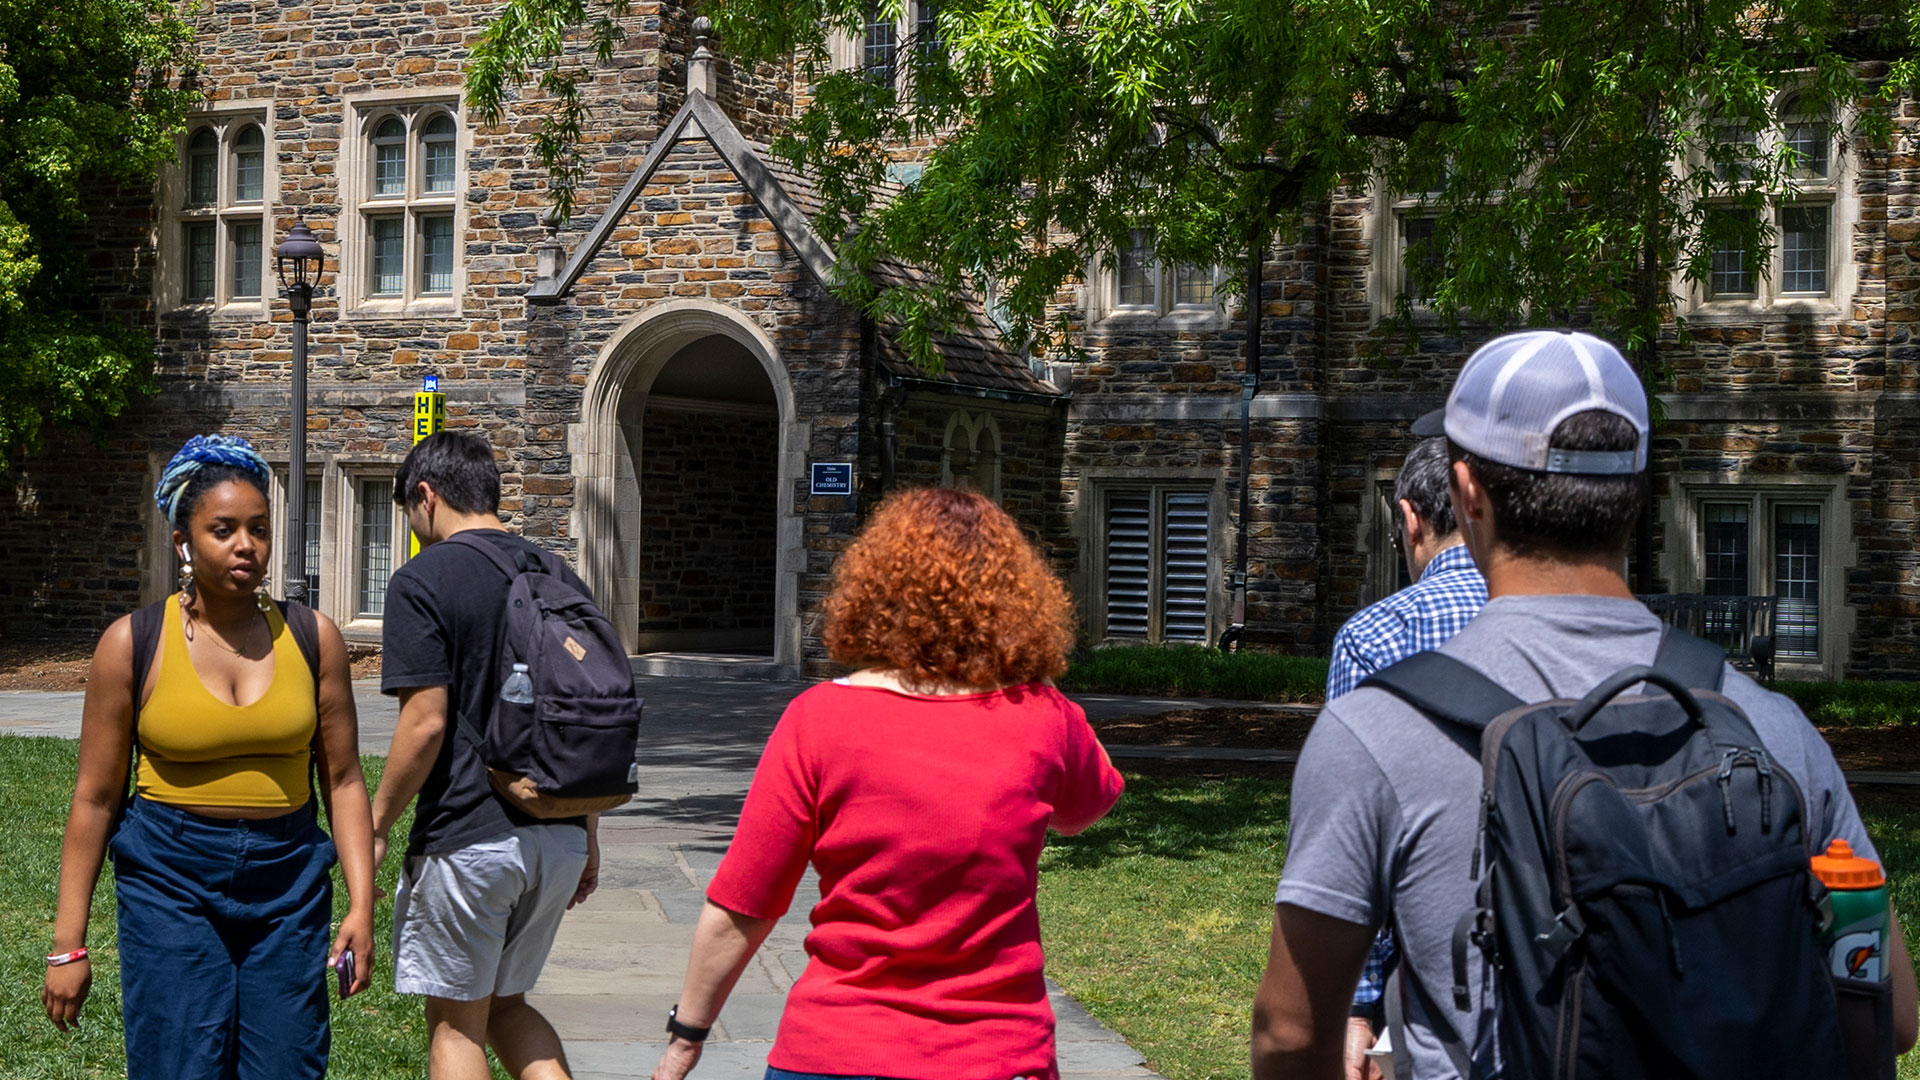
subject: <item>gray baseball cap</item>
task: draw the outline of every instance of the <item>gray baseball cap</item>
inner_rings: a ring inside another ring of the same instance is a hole
[[[1457,446],[1485,460],[1532,471],[1589,475],[1631,475],[1647,469],[1650,423],[1647,398],[1640,379],[1614,345],[1588,334],[1569,331],[1536,330],[1505,335],[1485,344],[1469,358],[1454,383],[1445,407],[1419,418],[1411,431],[1421,438],[1444,434]],[[1579,451],[1550,448],[1552,433],[1570,416],[1592,410],[1611,412],[1632,424],[1638,435],[1637,449],[1630,451]]]

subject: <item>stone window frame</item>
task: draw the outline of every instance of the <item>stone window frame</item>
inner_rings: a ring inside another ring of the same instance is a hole
[[[1147,272],[1153,292],[1152,302],[1122,302],[1121,286],[1123,255],[1116,253],[1094,257],[1086,270],[1085,303],[1089,323],[1108,322],[1150,322],[1178,329],[1223,328],[1227,323],[1227,308],[1221,286],[1226,279],[1223,267],[1210,267],[1211,300],[1204,303],[1181,303],[1176,296],[1180,271],[1191,269],[1166,262],[1153,253],[1150,229],[1133,229],[1134,247],[1150,263]]]
[[[307,479],[320,482],[319,547],[317,564],[319,592],[308,597],[308,605],[333,618],[349,641],[374,644],[380,640],[382,617],[364,615],[358,609],[359,572],[359,482],[363,479],[386,479],[395,475],[403,459],[400,455],[322,454],[309,459]],[[284,452],[268,456],[271,471],[270,502],[276,545],[271,573],[276,595],[284,595],[285,549],[279,546],[287,536],[287,462]],[[411,556],[410,534],[403,509],[393,506],[393,571],[397,571]]]
[[[1375,321],[1398,309],[1401,296],[1408,289],[1409,279],[1405,259],[1409,246],[1405,236],[1408,222],[1420,220],[1436,220],[1443,212],[1437,201],[1444,193],[1440,191],[1405,193],[1391,190],[1376,177],[1371,185],[1373,206],[1366,219],[1365,229],[1371,255],[1369,262],[1369,299]],[[1415,321],[1437,321],[1438,313],[1421,298],[1411,298],[1409,307]]]
[[[1393,467],[1370,469],[1361,509],[1356,545],[1365,558],[1364,583],[1361,607],[1377,602],[1409,584],[1405,557],[1396,545],[1397,511],[1393,497],[1400,469]]]
[[[1660,499],[1665,541],[1656,565],[1674,593],[1701,593],[1704,574],[1703,505],[1710,503],[1748,503],[1750,521],[1771,521],[1771,508],[1783,505],[1814,505],[1820,509],[1819,658],[1812,660],[1781,656],[1776,667],[1782,678],[1838,678],[1850,656],[1855,614],[1845,596],[1848,569],[1856,564],[1858,550],[1852,529],[1852,509],[1846,497],[1846,474],[1787,474],[1758,477],[1744,473],[1682,472],[1670,478],[1676,494]],[[1772,595],[1772,530],[1758,529],[1750,543],[1749,566],[1750,593]]]
[[[1715,296],[1710,279],[1694,283],[1676,271],[1673,290],[1685,298],[1684,313],[1688,319],[1708,322],[1737,321],[1759,315],[1837,317],[1850,310],[1860,281],[1853,253],[1853,235],[1862,218],[1853,159],[1842,136],[1853,117],[1853,109],[1844,105],[1822,115],[1794,109],[1800,90],[1794,87],[1777,95],[1782,123],[1752,135],[1759,155],[1772,154],[1782,146],[1784,125],[1810,121],[1827,126],[1827,176],[1795,177],[1784,187],[1766,191],[1766,210],[1776,234],[1752,294]],[[1786,210],[1798,207],[1824,207],[1827,211],[1827,289],[1821,293],[1785,291],[1780,285],[1784,276],[1783,232],[1780,227]],[[1691,153],[1685,167],[1692,169],[1713,168],[1701,153]]]
[[[345,136],[341,139],[338,292],[342,299],[342,313],[345,318],[456,317],[463,313],[468,279],[465,245],[468,219],[469,165],[473,135],[458,90],[427,92],[379,93],[345,99]],[[452,219],[452,282],[448,293],[427,293],[421,285],[422,220],[450,215]],[[404,192],[399,195],[375,195],[375,133],[388,118],[398,118],[404,126],[406,157]],[[423,191],[425,128],[441,114],[454,122],[454,177],[452,191],[442,194]],[[396,216],[402,220],[402,291],[398,294],[373,293],[374,221]]]
[[[1216,641],[1227,617],[1223,595],[1230,549],[1232,522],[1221,476],[1184,469],[1148,468],[1117,468],[1084,470],[1077,514],[1078,526],[1075,531],[1085,548],[1080,595],[1088,640],[1095,644],[1140,644],[1143,638],[1108,636],[1106,513],[1110,493],[1173,490],[1206,494],[1208,507],[1208,566],[1206,644]],[[1148,635],[1148,643],[1165,643],[1165,639]]]
[[[338,575],[332,572],[332,560],[336,553],[327,527],[338,509],[329,500],[328,466],[325,460],[309,460],[306,480],[319,486],[319,504],[317,517],[308,520],[307,527],[313,530],[318,540],[319,552],[309,568],[309,578],[318,577],[319,590],[309,592],[305,602],[315,610],[330,615],[339,610],[339,604],[330,602],[330,589],[335,585]],[[285,543],[289,542],[287,460],[283,457],[269,458],[271,477],[269,496],[271,519],[275,543],[270,574],[275,594],[285,596]]]
[[[279,292],[271,255],[275,243],[273,214],[278,194],[278,166],[275,144],[272,101],[238,98],[195,111],[177,138],[176,161],[160,170],[156,182],[157,227],[153,294],[161,312],[189,312],[221,319],[256,321],[270,314],[269,305]],[[259,230],[259,295],[234,295],[234,226],[256,224]],[[186,231],[195,225],[213,226],[215,262],[211,297],[188,297],[191,258]],[[243,201],[236,197],[236,141],[250,127],[261,132],[262,171],[260,199]],[[215,138],[214,198],[211,205],[191,206],[192,141],[208,130]]]
[[[361,534],[368,522],[363,501],[363,484],[386,481],[389,491],[383,507],[388,529],[388,579],[406,562],[410,546],[410,535],[404,512],[390,499],[397,466],[354,465],[340,469],[344,483],[341,492],[343,512],[339,515],[345,548],[344,557],[335,560],[344,572],[336,575],[338,592],[344,602],[339,610],[347,619],[346,626],[381,626],[384,616],[384,585],[382,589],[382,610],[377,612],[362,602],[363,578],[367,569]]]
[[[979,493],[998,503],[1002,497],[1003,440],[997,418],[990,412],[955,408],[949,416],[942,441],[941,470],[941,485],[953,488],[959,480],[970,479]],[[956,472],[954,465],[957,450],[970,458],[966,467]],[[984,465],[987,469],[987,483],[980,483],[980,471]],[[964,439],[964,445],[956,445],[956,435]],[[990,445],[983,450],[982,440],[988,440]]]
[[[913,102],[912,92],[911,65],[898,63],[899,52],[920,46],[924,12],[931,8],[937,14],[938,0],[899,0],[901,7],[900,15],[893,21],[893,58],[887,62],[891,64],[898,99],[903,105]],[[869,66],[866,56],[867,42],[865,33],[853,34],[841,29],[829,31],[827,43],[829,66],[833,71],[866,70]],[[876,0],[868,5],[869,20],[873,20],[884,0]],[[873,26],[884,25],[877,21],[872,21]]]

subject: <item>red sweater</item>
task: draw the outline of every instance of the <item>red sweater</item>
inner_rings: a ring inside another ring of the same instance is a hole
[[[985,694],[925,697],[828,682],[803,692],[785,711],[761,759],[733,842],[706,894],[715,904],[750,917],[775,918],[787,911],[809,859],[818,870],[821,895],[805,945],[811,961],[788,997],[769,1063],[791,1071],[939,1080],[1055,1079],[1054,1018],[1046,997],[1036,897],[1037,865],[1047,828],[1069,834],[1088,828],[1111,808],[1124,786],[1077,706],[1051,687],[1029,685]]]

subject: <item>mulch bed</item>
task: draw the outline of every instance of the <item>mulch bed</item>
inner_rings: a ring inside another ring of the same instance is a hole
[[[1312,715],[1298,711],[1222,708],[1176,710],[1157,714],[1119,717],[1096,722],[1093,726],[1104,743],[1120,745],[1206,747],[1299,750],[1312,726]],[[1843,769],[1857,770],[1920,771],[1920,727],[1821,729]],[[1132,769],[1136,763],[1129,758],[1125,766]]]
[[[84,689],[93,645],[92,641],[0,641],[0,690],[52,690],[71,691]]]

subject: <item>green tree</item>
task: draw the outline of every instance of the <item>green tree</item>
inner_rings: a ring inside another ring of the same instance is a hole
[[[196,94],[179,80],[190,64],[190,29],[167,0],[0,0],[0,468],[12,454],[36,444],[47,423],[100,426],[152,389],[152,335],[102,317],[92,296],[84,254],[75,243],[87,227],[89,194],[140,185],[173,153],[173,141]]]
[[[828,34],[858,32],[870,0],[715,0],[709,7],[726,54],[792,65],[813,96],[775,150],[817,177],[847,270],[837,290],[872,313],[921,330],[953,316],[954,286],[993,279],[1017,333],[1038,350],[1071,346],[1068,324],[1047,317],[1059,287],[1126,246],[1132,229],[1149,228],[1161,257],[1185,264],[1240,266],[1251,247],[1290,233],[1332,194],[1375,183],[1397,192],[1429,192],[1437,220],[1433,238],[1413,253],[1430,304],[1451,320],[1467,315],[1494,325],[1588,320],[1648,363],[1663,323],[1673,317],[1673,274],[1702,281],[1715,249],[1733,244],[1764,252],[1773,233],[1760,210],[1766,189],[1790,188],[1796,160],[1787,150],[1759,150],[1742,135],[1775,125],[1789,89],[1803,108],[1831,113],[1873,96],[1873,63],[1906,57],[1909,22],[1894,0],[1621,0],[1602,5],[1456,0],[937,0],[937,40],[907,40],[899,50],[902,79],[830,69]],[[604,43],[623,9],[575,0],[510,0],[468,78],[472,99],[496,108],[532,68],[565,64],[565,27],[589,20]],[[939,140],[922,176],[903,192],[885,182],[890,148],[916,138]],[[882,287],[858,270],[884,254],[933,270],[929,280]],[[1847,108],[1856,144],[1886,132],[1885,111]],[[556,116],[581,118],[570,80],[558,79]],[[899,18],[902,0],[877,0],[881,15]]]

